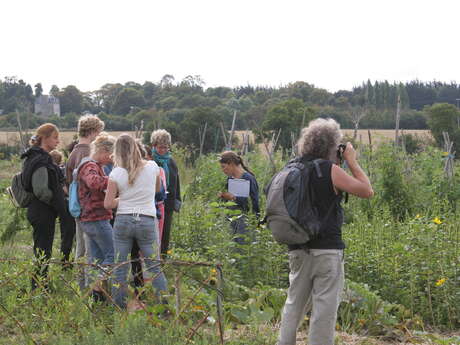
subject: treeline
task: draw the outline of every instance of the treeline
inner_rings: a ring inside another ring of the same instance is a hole
[[[172,75],[166,75],[158,82],[106,84],[96,91],[81,92],[76,86],[70,85],[63,88],[53,85],[48,93],[59,98],[61,107],[61,117],[44,118],[31,114],[35,98],[44,92],[41,83],[32,86],[14,77],[7,77],[0,81],[0,128],[17,128],[17,110],[27,127],[32,128],[46,121],[55,122],[60,128],[75,128],[78,117],[85,112],[97,114],[105,121],[109,130],[132,130],[143,121],[147,131],[159,126],[166,128],[183,144],[199,146],[199,132],[207,128],[204,152],[209,151],[224,144],[220,129],[222,123],[226,129],[230,128],[234,112],[237,112],[236,129],[244,130],[251,129],[266,132],[282,129],[281,144],[289,147],[291,133],[295,133],[302,124],[317,116],[330,116],[339,121],[343,128],[394,128],[397,103],[400,98],[401,116],[400,127],[406,129],[427,129],[426,115],[421,111],[425,106],[440,102],[455,104],[460,97],[460,85],[452,83],[412,81],[408,83],[366,82],[350,90],[342,90],[332,93],[305,82],[295,82],[281,87],[245,86],[232,88],[226,87],[206,87],[200,76],[189,76],[177,82]]]

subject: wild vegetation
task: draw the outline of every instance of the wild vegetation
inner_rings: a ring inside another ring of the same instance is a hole
[[[221,287],[224,299],[225,344],[275,344],[277,328],[288,282],[287,249],[274,242],[268,229],[258,225],[256,217],[249,218],[252,230],[245,246],[236,245],[231,239],[227,218],[236,215],[217,200],[216,193],[224,188],[225,180],[214,154],[205,155],[190,164],[190,151],[175,147],[173,151],[182,174],[184,207],[175,220],[172,236],[173,246],[169,256],[176,262],[209,262],[211,266],[182,266],[172,263],[164,266],[170,284],[168,312],[147,299],[148,308],[132,314],[119,313],[114,307],[94,305],[88,295],[78,295],[73,271],[63,271],[58,263],[51,266],[52,291],[48,294],[31,293],[28,289],[32,264],[30,228],[24,218],[23,210],[16,213],[3,193],[0,200],[1,238],[0,259],[19,259],[13,262],[0,260],[0,330],[4,336],[0,343],[73,344],[77,339],[79,344],[152,344],[185,344],[189,340],[195,344],[219,344],[220,340],[216,325],[218,318],[216,305],[217,289]],[[372,181],[377,195],[371,200],[361,200],[351,197],[346,205],[344,236],[347,246],[345,257],[347,285],[339,312],[337,330],[365,336],[361,343],[377,343],[385,341],[407,341],[415,343],[446,344],[459,343],[460,303],[459,203],[460,194],[456,191],[460,178],[457,171],[451,179],[447,179],[444,170],[446,154],[431,146],[411,155],[389,145],[382,145],[377,148],[360,147],[360,160]],[[244,156],[262,188],[270,178],[273,170],[265,156],[254,152]],[[1,162],[1,187],[3,191],[12,173],[18,169],[18,158]],[[287,158],[280,151],[275,154],[275,163],[279,169]],[[181,313],[176,317],[177,295],[179,291],[182,301]],[[216,263],[222,264],[223,285],[219,286],[219,270]],[[337,343],[346,343],[347,335],[341,332]],[[55,244],[55,257],[60,256]]]

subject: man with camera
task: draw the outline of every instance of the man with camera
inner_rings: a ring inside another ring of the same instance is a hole
[[[308,126],[303,129],[298,145],[300,156],[305,157],[309,160],[320,159],[319,165],[322,176],[312,173],[310,187],[315,197],[315,205],[322,220],[322,235],[304,244],[298,245],[289,245],[290,286],[288,290],[288,294],[282,314],[280,332],[277,345],[296,345],[296,332],[307,311],[311,309],[308,340],[308,345],[333,345],[337,312],[344,281],[344,253],[345,245],[342,239],[343,210],[341,204],[342,196],[344,192],[363,198],[370,198],[373,194],[373,190],[369,180],[357,162],[356,152],[351,143],[339,146],[342,136],[339,125],[334,119],[317,119],[310,122]],[[351,176],[339,166],[340,157],[345,160],[350,171]]]

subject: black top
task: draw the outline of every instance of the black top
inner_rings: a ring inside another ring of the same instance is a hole
[[[170,158],[168,163],[169,173],[169,182],[167,187],[167,191],[166,200],[164,201],[165,209],[168,213],[174,210],[178,211],[180,207],[181,201],[180,184],[178,168],[176,163],[174,159]],[[161,162],[155,161],[160,167],[162,166]]]
[[[247,172],[244,172],[241,178],[249,181],[250,183],[250,196],[252,203],[252,211],[258,216],[260,213],[258,184],[256,178],[251,174]],[[249,212],[249,201],[247,197],[236,197],[235,203],[237,204],[237,208],[245,212]],[[227,180],[227,184],[226,188],[228,191],[228,180],[233,178],[229,177]]]
[[[321,219],[323,219],[323,234],[320,238],[312,240],[307,243],[307,247],[311,249],[344,249],[345,245],[342,239],[342,233],[341,229],[343,222],[343,209],[340,203],[342,198],[341,194],[337,195],[334,189],[331,176],[332,162],[333,161],[323,160],[319,162],[319,165],[323,176],[319,178],[314,170],[311,182],[313,190],[316,197],[314,203],[318,209]]]
[[[342,239],[342,233],[341,229],[343,222],[343,209],[340,204],[342,199],[341,193],[337,195],[334,189],[331,176],[331,172],[333,161],[321,160],[319,166],[323,177],[318,177],[317,173],[313,169],[311,180],[311,185],[313,189],[314,200],[313,203],[317,208],[323,224],[322,233],[321,237],[310,241],[303,245],[288,245],[289,250],[293,250],[302,248],[317,249],[344,249],[345,245]]]

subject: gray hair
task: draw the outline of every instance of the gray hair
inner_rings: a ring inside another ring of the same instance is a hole
[[[155,146],[159,144],[163,144],[169,146],[171,145],[171,136],[169,132],[163,129],[160,129],[153,131],[151,135],[151,140],[150,140],[152,145]]]
[[[302,128],[301,136],[297,144],[300,156],[303,156],[307,155],[313,157],[334,160],[337,148],[341,141],[342,135],[339,124],[334,119],[330,118],[327,119],[319,118],[309,122],[308,127]]]

